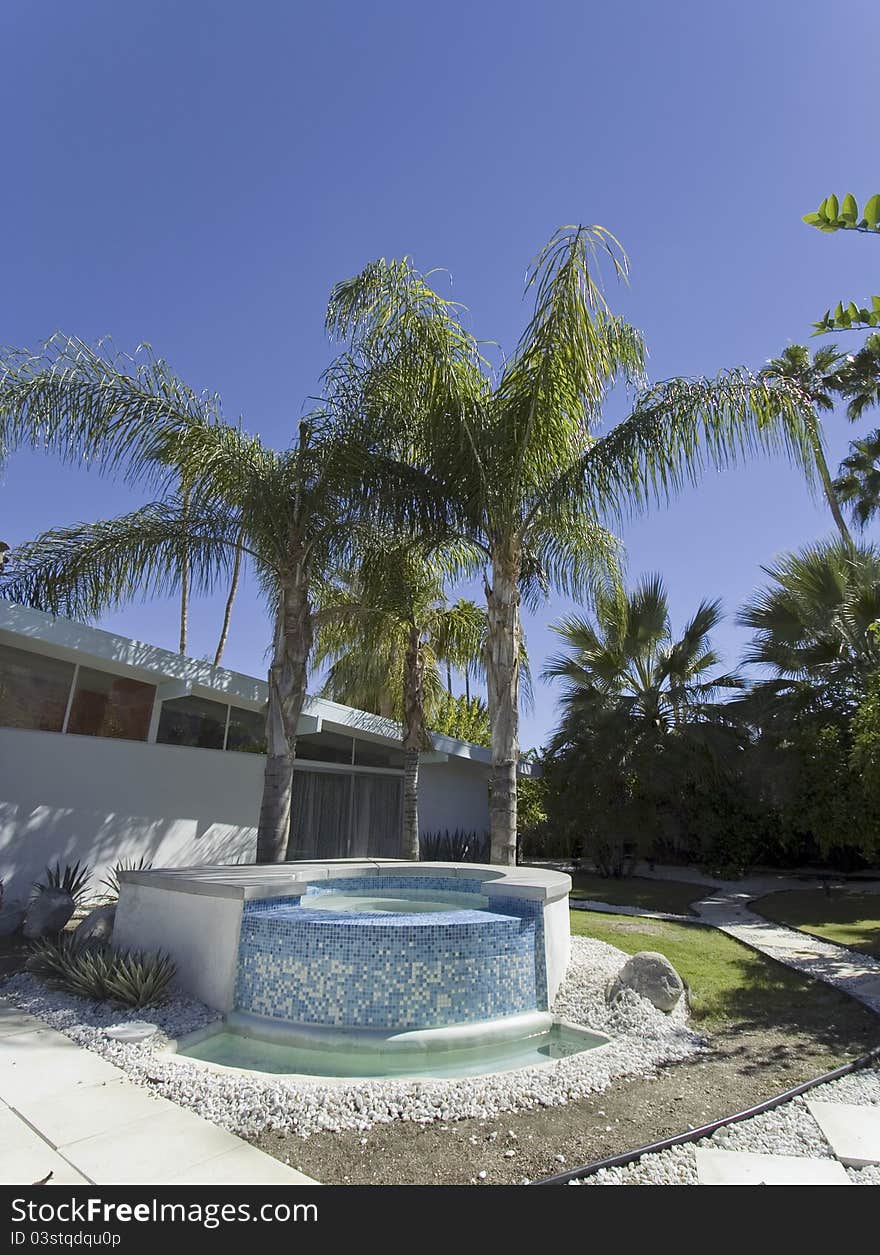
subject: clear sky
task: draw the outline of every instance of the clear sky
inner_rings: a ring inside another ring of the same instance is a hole
[[[329,287],[377,256],[411,255],[421,268],[448,267],[454,296],[470,308],[474,333],[512,347],[527,315],[520,300],[525,264],[559,223],[597,222],[617,233],[631,257],[632,287],[612,294],[613,305],[646,333],[652,379],[761,364],[791,341],[804,340],[827,306],[880,289],[880,253],[865,237],[822,236],[799,221],[829,192],[853,192],[861,203],[880,188],[876,110],[880,7],[868,0],[833,7],[824,0],[636,0],[614,7],[592,0],[448,0],[444,3],[251,0],[247,3],[109,0],[6,0],[0,8],[5,156],[0,343],[33,346],[58,328],[88,340],[110,334],[121,350],[147,340],[195,387],[219,391],[229,416],[283,446],[332,354],[321,327]],[[731,613],[760,580],[760,563],[830,531],[830,520],[790,467],[766,461],[716,476],[625,530],[631,578],[658,569],[666,578],[675,620],[681,624],[703,596],[720,596]],[[31,453],[12,459],[0,481],[0,538],[14,543],[48,527],[120,512],[139,500],[129,489]],[[269,632],[252,583],[239,595],[225,662],[248,673],[262,673]],[[146,641],[176,647],[175,608],[155,602],[108,615],[103,625]],[[521,738],[524,747],[544,741],[554,719],[554,691],[540,683]],[[534,670],[556,645],[547,625],[568,607],[557,599],[526,623]],[[192,614],[191,653],[212,654],[219,626],[218,604],[203,603]],[[827,419],[829,456],[835,465],[854,432],[841,414]],[[732,665],[745,639],[729,620],[716,640]]]

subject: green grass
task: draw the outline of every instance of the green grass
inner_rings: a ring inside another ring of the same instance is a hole
[[[736,1027],[811,1033],[818,1039],[837,1044],[851,1029],[854,1034],[872,1020],[871,1012],[832,988],[770,960],[715,929],[696,924],[684,924],[583,911],[571,911],[571,934],[598,938],[631,955],[646,949],[664,954],[688,984],[693,1024],[710,1032]]]
[[[633,877],[614,879],[583,872],[573,872],[572,876],[573,886],[571,897],[676,914],[690,914],[690,903],[704,896],[710,890],[694,883],[650,879]]]
[[[880,959],[880,894],[851,893],[833,889],[829,895],[820,890],[796,890],[769,894],[753,904],[755,910],[769,919],[804,931],[825,940],[846,946]]]

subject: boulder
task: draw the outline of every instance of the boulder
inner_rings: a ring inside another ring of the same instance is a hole
[[[684,993],[684,982],[668,959],[658,952],[644,951],[630,957],[607,990],[607,999],[610,1003],[625,989],[631,989],[664,1012],[672,1011]]]
[[[71,895],[63,891],[49,888],[38,892],[27,907],[24,920],[23,933],[26,938],[33,939],[58,933],[63,929],[74,912],[75,904]]]
[[[111,943],[115,920],[116,904],[109,904],[94,908],[79,924],[73,934],[73,943],[75,947],[80,948],[92,945],[106,945]]]
[[[10,905],[0,906],[0,937],[11,935],[19,929],[25,917],[25,908],[21,906]]]

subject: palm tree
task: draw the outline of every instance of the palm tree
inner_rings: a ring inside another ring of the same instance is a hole
[[[880,510],[880,428],[863,438],[851,442],[849,455],[842,461],[835,484],[835,489],[841,501],[850,506],[856,521],[861,528],[865,527]]]
[[[552,629],[566,641],[567,650],[548,659],[543,678],[565,680],[562,706],[567,715],[613,708],[637,731],[659,739],[688,727],[717,725],[719,693],[741,689],[741,682],[734,674],[714,673],[721,662],[709,639],[721,618],[720,602],[703,600],[677,640],[671,626],[666,590],[659,574],[645,577],[630,594],[619,588],[600,595],[596,600],[594,620],[571,614]]]
[[[810,401],[813,409],[809,430],[815,462],[822,488],[836,525],[843,541],[851,545],[852,537],[841,512],[837,488],[833,481],[825,458],[819,413],[834,411],[835,393],[840,391],[841,368],[845,360],[834,345],[822,346],[811,357],[808,347],[801,345],[789,345],[779,357],[771,360],[762,373],[768,380],[794,383]]]
[[[175,376],[165,360],[154,358],[149,345],[140,345],[136,355],[111,354],[108,340],[101,343],[98,352],[84,342],[56,333],[36,355],[26,350],[6,350],[0,365],[0,464],[23,444],[58,451],[64,459],[124,473],[129,482],[155,483],[159,478],[178,495],[185,511],[190,495],[182,467],[173,465],[173,452],[163,437],[182,414],[191,423],[215,421],[221,407],[217,394],[197,393]],[[180,553],[178,651],[183,655],[187,653],[190,591],[189,563],[185,545]],[[234,563],[214,665],[219,665],[225,645],[240,574],[240,553]]]
[[[725,466],[756,450],[784,451],[809,472],[816,458],[809,402],[796,383],[733,372],[712,380],[673,380],[641,392],[629,417],[599,437],[594,434],[608,390],[618,380],[640,384],[645,353],[640,334],[610,312],[599,285],[597,266],[602,257],[624,278],[628,264],[619,243],[602,226],[579,226],[557,230],[530,267],[525,291],[534,297],[534,312],[513,354],[495,371],[490,370],[458,307],[440,297],[408,261],[378,261],[333,291],[328,316],[330,330],[351,345],[343,359],[339,392],[355,413],[369,413],[400,433],[407,456],[430,475],[455,507],[476,568],[482,572],[488,610],[487,685],[492,734],[491,834],[493,862],[515,862],[521,605],[534,606],[552,590],[584,599],[616,579],[619,545],[607,526],[697,480],[704,468]]]
[[[419,859],[418,796],[419,755],[430,747],[429,728],[444,700],[442,664],[458,667],[479,665],[486,634],[486,615],[472,601],[460,600],[448,605],[444,592],[442,567],[413,548],[370,548],[353,576],[329,584],[325,596],[334,616],[320,631],[315,662],[332,661],[323,689],[323,696],[392,718],[403,724],[404,772],[403,849],[407,858]]]
[[[428,529],[431,501],[420,515],[409,471],[386,458],[381,463],[381,485],[361,432],[341,433],[331,415],[321,410],[303,421],[291,448],[278,452],[223,421],[217,397],[199,397],[161,362],[122,363],[77,341],[54,341],[49,355],[8,359],[0,385],[0,424],[8,448],[27,440],[110,468],[123,463],[129,476],[160,478],[160,469],[173,468],[187,488],[116,519],[50,531],[10,553],[10,571],[0,587],[9,599],[77,618],[90,618],[133,597],[178,592],[185,572],[194,586],[206,592],[245,555],[253,565],[273,619],[273,642],[268,676],[267,755],[257,842],[257,861],[280,861],[287,849],[297,725],[306,693],[307,667],[317,629],[335,613],[329,605],[318,611],[315,598],[325,572],[345,564],[366,515],[375,529],[391,516],[399,527],[403,513]]]
[[[772,583],[756,592],[740,611],[737,622],[755,632],[743,662],[769,669],[774,675],[756,685],[747,703],[759,710],[758,723],[778,720],[790,724],[805,711],[820,709],[846,716],[865,694],[869,676],[880,668],[880,645],[870,626],[880,618],[880,551],[869,545],[852,546],[836,541],[825,541],[782,556],[772,565],[762,568]]]

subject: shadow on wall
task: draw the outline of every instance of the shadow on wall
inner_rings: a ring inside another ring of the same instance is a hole
[[[34,882],[51,863],[86,862],[92,870],[91,891],[98,892],[101,878],[121,859],[148,859],[155,867],[195,864],[254,862],[256,846],[256,828],[173,817],[143,817],[50,807],[43,804],[0,802],[0,875],[7,905],[26,899]]]

